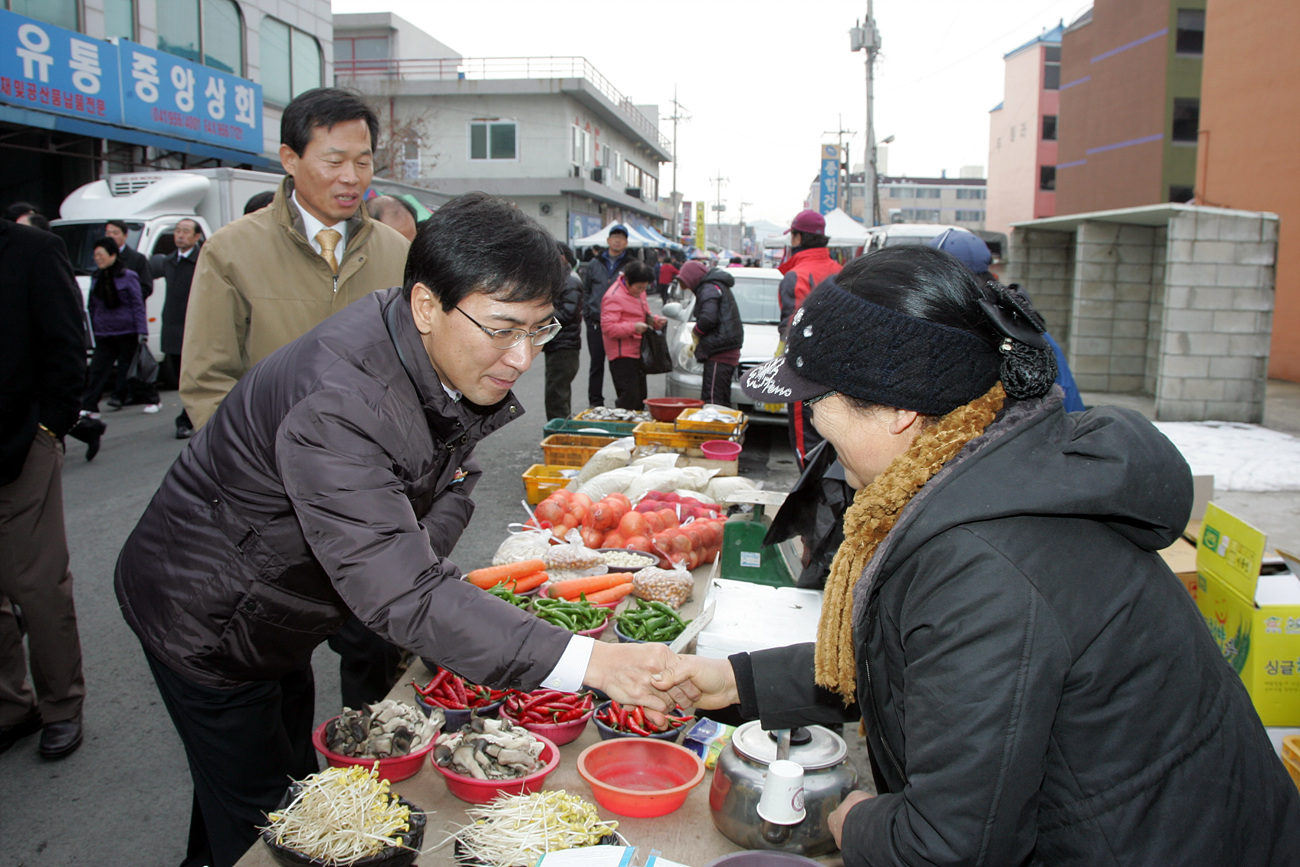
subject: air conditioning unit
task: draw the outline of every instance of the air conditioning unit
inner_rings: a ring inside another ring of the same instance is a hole
[[[591,179],[598,183],[603,183],[604,175],[604,171],[603,167],[594,167],[591,171]]]
[[[639,199],[642,197],[642,191],[640,187],[627,187],[625,190],[625,194],[631,197]]]

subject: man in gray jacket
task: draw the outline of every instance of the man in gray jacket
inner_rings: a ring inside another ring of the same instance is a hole
[[[311,651],[352,614],[377,633],[478,683],[521,689],[595,687],[621,700],[663,710],[693,697],[669,688],[676,657],[663,645],[616,645],[575,637],[477,589],[446,558],[472,514],[471,494],[481,472],[473,451],[482,438],[524,412],[510,389],[558,329],[552,306],[565,278],[553,238],[534,221],[500,199],[472,193],[444,206],[421,227],[408,258],[403,287],[372,293],[266,358],[241,379],[170,470],[120,555],[114,583],[124,616],[138,637],[190,761],[196,796],[190,854],[195,863],[232,865],[254,840],[264,811],[274,808],[289,781],[317,769],[310,738],[314,702],[310,666]]]

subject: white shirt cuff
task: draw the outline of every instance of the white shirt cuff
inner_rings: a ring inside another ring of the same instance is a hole
[[[574,635],[570,640],[564,652],[551,672],[542,682],[540,688],[558,690],[568,692],[577,692],[582,688],[587,668],[594,645],[594,638]]]

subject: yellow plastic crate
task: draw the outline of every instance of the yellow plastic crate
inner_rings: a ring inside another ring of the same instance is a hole
[[[714,435],[710,438],[735,438],[743,432],[747,422],[747,416],[739,410],[731,410],[724,413],[733,419],[729,421],[696,421],[695,416],[704,414],[700,408],[688,408],[679,415],[674,423],[677,430],[681,432],[696,433],[708,433]],[[719,410],[710,410],[709,415],[718,414]]]
[[[712,433],[700,433],[679,431],[672,422],[644,422],[634,428],[633,435],[637,445],[657,445],[688,453],[700,453],[700,445],[709,440],[730,438]]]
[[[551,466],[542,464],[533,464],[521,475],[526,491],[526,500],[531,505],[536,505],[541,502],[554,491],[566,486],[571,479],[564,472],[573,469],[568,467]]]
[[[544,455],[544,463],[551,466],[572,467],[582,467],[592,455],[602,447],[614,441],[616,437],[585,436],[566,434],[553,434],[543,439],[540,444]]]
[[[1287,769],[1294,783],[1300,788],[1300,736],[1291,735],[1283,737],[1281,756],[1283,763]]]

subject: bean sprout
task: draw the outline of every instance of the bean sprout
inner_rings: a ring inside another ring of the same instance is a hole
[[[388,847],[408,848],[408,838],[402,835],[410,831],[410,811],[389,789],[388,781],[379,779],[377,771],[356,766],[344,768],[332,767],[295,783],[296,793],[288,807],[268,814],[269,823],[264,829],[274,833],[277,844],[330,865],[347,865],[361,858],[378,854]]]
[[[535,863],[540,856],[549,852],[597,844],[605,836],[615,834],[618,822],[601,820],[594,805],[579,796],[558,790],[521,795],[500,797],[488,805],[471,809],[467,814],[473,822],[458,829],[452,837],[459,843],[464,855],[491,867],[526,867]]]

